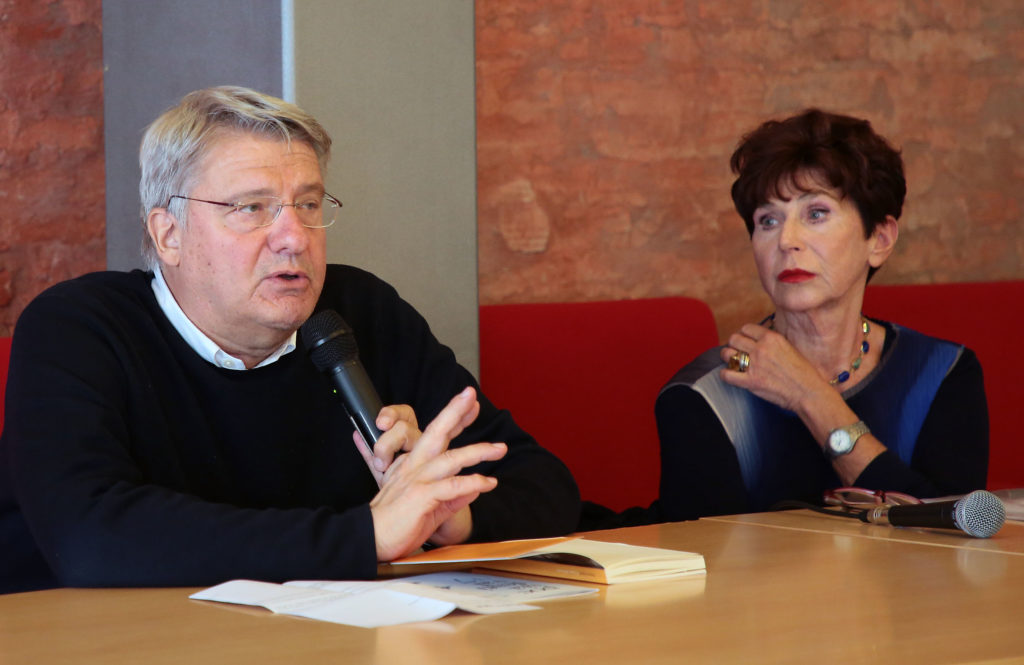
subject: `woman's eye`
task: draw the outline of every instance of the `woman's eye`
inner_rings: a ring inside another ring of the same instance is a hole
[[[822,208],[815,208],[810,211],[809,215],[810,219],[817,221],[823,219],[827,217],[829,210]]]
[[[778,223],[777,218],[771,215],[765,215],[755,220],[756,225],[760,227],[765,229],[770,228],[774,226]]]

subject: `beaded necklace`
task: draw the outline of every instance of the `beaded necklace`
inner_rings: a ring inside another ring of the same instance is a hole
[[[844,383],[849,379],[853,372],[857,371],[862,364],[864,354],[868,352],[870,348],[868,337],[870,330],[870,326],[867,319],[861,315],[861,328],[863,335],[863,339],[860,344],[858,354],[851,363],[850,369],[841,371],[829,381],[830,386]],[[774,330],[774,322],[775,314],[773,313],[769,318],[769,329]]]

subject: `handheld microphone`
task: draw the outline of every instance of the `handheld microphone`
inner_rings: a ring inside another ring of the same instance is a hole
[[[337,393],[341,398],[351,421],[371,450],[381,435],[381,431],[374,424],[382,408],[382,402],[359,359],[357,344],[352,330],[339,314],[332,310],[323,310],[313,316],[300,327],[302,339],[315,366],[331,380]]]
[[[862,519],[870,523],[897,526],[957,529],[971,536],[979,538],[988,538],[1000,530],[1006,520],[1005,508],[1001,500],[993,494],[984,490],[977,490],[955,500],[908,505],[889,506],[884,505],[869,509]]]

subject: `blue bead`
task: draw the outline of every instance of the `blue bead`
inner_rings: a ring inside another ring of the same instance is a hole
[[[870,346],[867,340],[864,340],[861,345],[861,349],[862,353],[867,353],[870,347]]]
[[[850,378],[850,374],[847,370],[839,373],[837,377],[837,382],[842,383],[846,382]]]

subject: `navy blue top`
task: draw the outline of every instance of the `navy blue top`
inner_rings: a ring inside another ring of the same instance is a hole
[[[661,520],[692,519],[708,515],[763,511],[785,499],[821,502],[823,490],[840,485],[832,466],[798,416],[719,379],[719,349],[712,349],[681,370],[661,391],[655,408],[661,446],[662,472],[658,509]],[[872,461],[853,484],[870,489],[902,491],[922,498],[967,492],[985,486],[988,455],[988,420],[981,368],[974,353],[960,345],[936,339],[893,324],[879,322],[886,327],[886,342],[879,365],[863,380],[842,394],[846,402],[888,449]]]

